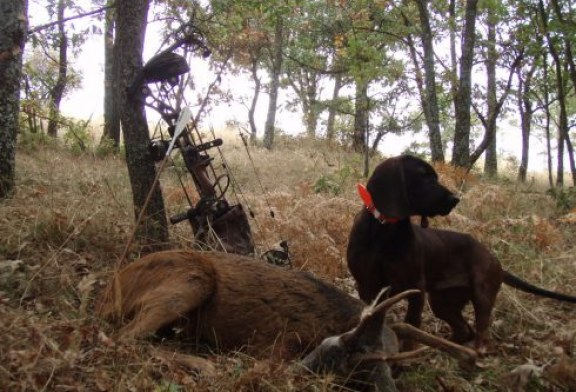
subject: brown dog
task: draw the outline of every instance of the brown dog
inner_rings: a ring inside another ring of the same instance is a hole
[[[391,286],[393,293],[415,288],[429,293],[429,301],[434,314],[449,324],[452,331],[452,340],[461,344],[474,340],[477,351],[482,352],[487,350],[489,324],[496,297],[502,283],[533,294],[570,302],[576,302],[576,298],[538,288],[503,270],[498,260],[481,244],[469,235],[457,232],[420,227],[411,223],[410,216],[420,215],[425,223],[427,217],[449,214],[459,201],[455,195],[439,183],[437,174],[431,166],[422,160],[411,156],[401,156],[388,159],[377,166],[367,184],[367,193],[362,197],[368,205],[357,215],[350,234],[347,255],[348,266],[356,282],[361,299],[369,304],[383,287]],[[425,299],[425,294],[408,298],[409,305],[405,320],[416,327],[420,325]],[[462,310],[468,302],[472,303],[475,313],[475,332],[462,316]]]

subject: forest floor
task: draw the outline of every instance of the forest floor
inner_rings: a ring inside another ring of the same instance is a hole
[[[99,157],[88,153],[75,153],[61,146],[28,143],[20,147],[17,154],[17,186],[12,198],[0,202],[0,391],[324,391],[339,390],[332,379],[292,375],[287,365],[251,358],[241,353],[214,353],[205,357],[213,364],[213,371],[199,374],[189,369],[194,365],[159,354],[157,342],[143,341],[128,343],[113,341],[111,327],[94,315],[92,302],[106,284],[133,228],[132,200],[126,168],[122,156]],[[226,141],[224,152],[229,166],[241,187],[241,200],[256,216],[251,222],[259,252],[284,238],[289,242],[294,268],[307,270],[353,294],[355,290],[345,264],[345,250],[352,221],[361,204],[354,192],[356,182],[361,181],[362,160],[356,155],[320,144],[285,138],[273,152],[251,146],[250,160],[241,143]],[[576,391],[576,306],[534,297],[504,286],[499,296],[491,331],[496,352],[482,359],[476,371],[461,371],[454,360],[431,349],[421,360],[406,366],[398,376],[398,388],[403,391]],[[576,295],[576,222],[573,193],[568,190],[553,197],[536,181],[521,185],[504,177],[489,182],[473,174],[462,177],[448,166],[438,167],[442,182],[461,194],[462,202],[448,218],[431,219],[431,225],[470,233],[489,247],[507,269],[533,283],[555,290]],[[160,182],[169,214],[184,210],[186,201],[176,177],[178,163],[165,171]],[[172,248],[192,247],[190,227],[185,223],[170,228]],[[448,328],[426,309],[423,328],[435,335],[448,336]],[[130,258],[138,257],[140,251],[136,243],[131,249]]]

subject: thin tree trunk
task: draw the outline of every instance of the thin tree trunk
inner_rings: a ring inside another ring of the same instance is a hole
[[[550,188],[554,188],[553,170],[552,161],[551,135],[550,130],[551,118],[550,109],[550,96],[548,87],[548,83],[544,83],[543,90],[543,105],[545,112],[545,126],[544,124],[546,142],[547,162],[548,179]],[[547,54],[543,52],[542,57],[543,80],[548,80],[549,78]]]
[[[564,183],[563,177],[564,171],[564,166],[563,161],[564,157],[564,146],[568,132],[568,123],[566,107],[566,95],[563,77],[562,63],[559,54],[550,34],[548,27],[548,16],[542,0],[539,0],[539,11],[546,38],[549,51],[553,59],[555,71],[557,96],[559,108],[558,129],[557,163],[557,173],[556,184],[558,187],[562,187]],[[566,145],[570,146],[569,140]]]
[[[38,133],[38,117],[37,119],[35,104],[33,103],[27,107],[23,109],[27,116],[29,131],[34,134]],[[29,79],[25,74],[23,79],[24,85],[24,91],[25,97],[27,102],[32,102],[33,100],[30,86]]]
[[[382,131],[379,131],[375,136],[371,147],[370,150],[370,156],[373,156],[377,151],[379,144],[386,132]]]
[[[315,139],[316,135],[316,131],[318,120],[318,113],[317,90],[317,73],[310,71],[305,71],[305,78],[306,82],[305,87],[305,92],[307,105],[307,109],[305,113],[306,131],[307,137],[311,139]]]
[[[421,99],[428,128],[428,132],[432,161],[445,162],[440,127],[439,112],[436,88],[436,78],[433,41],[432,32],[429,19],[429,12],[427,6],[428,1],[424,0],[416,0],[420,18],[421,36],[424,58],[423,64],[425,76],[425,93]],[[418,64],[415,62],[415,67],[419,69]],[[412,54],[413,59],[416,60],[415,54]]]
[[[565,138],[568,153],[568,157],[571,171],[572,181],[572,186],[576,186],[576,164],[573,145],[570,136],[566,131]]]
[[[354,151],[360,153],[368,151],[368,127],[369,105],[367,91],[368,93],[368,83],[362,80],[357,80],[356,83],[355,106],[354,127],[352,138],[352,147]]]
[[[576,67],[573,61],[570,41],[564,38],[566,56],[564,65],[557,51],[548,30],[548,16],[545,11],[543,1],[539,0],[539,8],[548,43],[549,49],[555,63],[559,105],[560,106],[559,121],[558,150],[558,170],[557,185],[563,186],[563,169],[564,143],[566,144],[573,183],[576,186],[576,165],[573,146],[570,138],[568,121],[566,97],[567,97],[566,88],[564,85],[564,73],[567,72],[573,82],[576,83]],[[564,19],[557,1],[552,1],[553,8],[557,16],[561,23],[565,23]],[[566,68],[565,70],[563,64]]]
[[[498,172],[497,151],[497,135],[495,134],[491,141],[488,145],[485,151],[484,170],[484,174],[489,177],[496,177]]]
[[[486,64],[487,78],[487,96],[488,118],[496,117],[497,104],[496,85],[496,64],[498,56],[496,49],[496,24],[497,22],[494,9],[490,6],[487,11],[488,13],[488,19],[487,26],[488,30],[487,39],[488,43]],[[491,135],[491,140],[488,144],[485,154],[484,173],[490,177],[495,177],[498,171],[497,156],[497,131],[496,120],[488,124],[490,128],[485,131]]]
[[[306,136],[311,139],[315,139],[318,119],[317,84],[317,74],[313,71],[302,69],[294,73],[289,73],[288,80],[292,88],[298,97],[302,107],[303,117],[306,129]]]
[[[486,64],[487,80],[487,96],[488,118],[495,121],[488,121],[488,127],[486,131],[491,140],[488,144],[485,152],[484,173],[490,177],[495,177],[498,171],[497,156],[497,127],[496,123],[497,111],[496,75],[496,64],[498,56],[496,49],[496,30],[497,18],[495,14],[495,10],[491,7],[488,8],[487,27],[488,31],[487,38],[488,43]],[[509,76],[512,77],[513,73]]]
[[[564,43],[565,51],[564,61],[566,62],[570,79],[574,88],[576,89],[576,65],[573,54],[571,40],[574,38],[570,35],[564,34],[562,38]],[[574,185],[576,185],[576,166],[574,160],[574,152],[570,138],[570,134],[566,131],[565,137],[567,142],[567,146],[569,154],[569,159],[571,167],[571,171]],[[557,0],[552,0],[551,2],[556,15],[559,21],[567,28],[571,31],[572,27],[572,23],[566,21],[564,15],[562,14],[560,6]]]
[[[518,180],[523,183],[525,183],[527,178],[528,161],[529,153],[529,139],[531,128],[531,126],[529,122],[531,118],[531,114],[524,106],[524,95],[523,91],[524,89],[523,84],[519,79],[518,100],[518,108],[520,116],[521,128],[521,134],[522,138],[521,142],[522,146],[520,163],[518,171]]]
[[[490,177],[495,177],[498,172],[498,159],[496,151],[496,112],[497,108],[496,87],[496,61],[498,58],[498,52],[496,52],[496,25],[497,21],[494,9],[490,7],[488,9],[488,44],[486,64],[486,73],[487,85],[486,89],[488,105],[488,118],[494,118],[494,121],[488,121],[489,128],[485,130],[490,136],[491,141],[489,142],[484,155],[484,174]]]
[[[557,152],[556,159],[557,163],[556,178],[556,186],[560,188],[564,186],[564,164],[563,160],[564,150],[564,136],[559,127],[557,138]]]
[[[149,0],[133,0],[116,2],[116,38],[114,47],[115,71],[116,101],[120,108],[122,127],[126,148],[126,158],[133,196],[135,217],[137,217],[145,204],[146,197],[150,193],[155,175],[155,165],[148,151],[149,136],[143,100],[139,97],[128,97],[127,92],[128,88],[142,67],[142,53],[146,29]],[[162,248],[168,240],[167,222],[161,190],[158,186],[152,193],[143,221],[137,232],[137,237],[140,242],[145,245],[147,250]]]
[[[48,125],[48,135],[55,137],[57,136],[60,112],[60,106],[61,102],[67,82],[68,58],[67,60],[68,40],[65,29],[64,18],[64,14],[66,7],[65,0],[59,0],[57,9],[58,27],[59,64],[58,65],[58,77],[56,83],[50,93],[50,113]]]
[[[554,188],[553,170],[552,163],[551,141],[550,128],[550,119],[547,115],[546,121],[545,132],[546,136],[547,158],[547,164],[548,180],[550,188]],[[546,114],[549,115],[549,113]]]
[[[475,35],[476,37],[475,29],[478,0],[466,0],[465,15],[463,32],[462,37],[459,82],[456,94],[455,107],[455,122],[454,141],[452,157],[452,162],[455,166],[468,167],[470,158],[470,139],[471,117],[470,113],[471,101],[471,81],[474,53]]]
[[[22,57],[27,35],[27,14],[28,4],[27,0],[10,0],[2,3],[0,7],[0,81],[0,138],[0,199],[8,197],[11,193],[15,184],[15,151],[17,135],[19,131],[19,121],[20,87],[22,72]]]
[[[282,17],[277,17],[275,29],[275,37],[273,54],[271,74],[270,92],[268,112],[264,132],[264,147],[270,150],[272,149],[274,144],[275,122],[279,89],[283,58],[282,50],[283,46],[283,42],[284,30]]]
[[[536,69],[536,62],[534,60],[524,79],[521,68],[519,68],[517,72],[518,76],[518,107],[520,115],[522,139],[522,148],[520,166],[518,172],[518,180],[522,182],[526,182],[529,159],[529,139],[531,131],[531,125],[533,113],[531,94],[531,90],[532,78]]]
[[[505,101],[510,93],[514,74],[516,70],[519,66],[523,57],[523,52],[520,52],[510,67],[508,79],[506,84],[503,89],[503,92],[499,99],[496,98],[496,54],[492,54],[492,60],[488,61],[487,68],[487,81],[488,85],[487,90],[488,112],[485,117],[475,105],[474,107],[477,115],[485,129],[484,135],[482,140],[474,151],[469,157],[468,169],[472,167],[483,153],[485,152],[496,136],[497,124],[497,120]],[[494,166],[494,171],[491,175],[496,175],[496,170],[497,166]]]
[[[337,101],[339,97],[339,93],[342,86],[342,78],[343,78],[341,73],[336,73],[334,79],[334,85],[331,102],[328,109],[328,113],[326,134],[328,142],[333,142],[335,138],[335,125],[336,111]]]
[[[456,51],[456,25],[457,21],[456,12],[456,0],[449,0],[449,17],[448,21],[449,29],[449,36],[450,58],[450,89],[452,100],[453,100],[454,110],[456,110],[456,97],[458,85],[457,81],[458,79],[458,61]]]
[[[556,185],[559,187],[563,187],[564,183],[564,154],[565,134],[564,130],[568,127],[567,120],[565,97],[564,87],[562,77],[562,71],[559,57],[555,50],[554,46],[549,40],[549,45],[552,57],[555,63],[555,71],[557,95],[559,109],[557,144],[557,170]]]
[[[550,123],[551,125],[551,116],[549,111],[547,107],[546,111],[545,130],[546,137],[547,159],[548,177],[550,188],[554,188],[553,167],[552,155],[551,140]]]
[[[254,84],[254,92],[248,114],[249,123],[251,132],[250,135],[250,139],[253,144],[256,140],[257,134],[257,129],[255,119],[255,112],[260,93],[261,87],[261,81],[258,75],[258,62],[256,56],[252,60],[251,69],[252,77]]]
[[[105,14],[104,49],[104,130],[102,137],[101,143],[107,140],[112,141],[115,148],[118,149],[120,142],[120,118],[117,110],[118,106],[115,101],[115,97],[113,80],[114,76],[114,58],[113,54],[114,42],[115,16],[115,12],[114,8],[107,8]],[[112,4],[111,0],[109,0],[107,5]]]
[[[571,44],[568,39],[564,38],[565,42],[565,46],[566,54],[565,59],[568,70],[569,75],[574,87],[576,88],[576,65],[575,65],[572,53]],[[573,146],[570,138],[569,127],[565,129],[565,135],[569,157],[569,161],[570,165],[572,178],[573,182],[573,186],[576,186],[576,166]]]

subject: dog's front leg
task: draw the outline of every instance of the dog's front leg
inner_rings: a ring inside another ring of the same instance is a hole
[[[408,307],[407,312],[405,318],[405,322],[415,327],[420,328],[422,321],[422,315],[425,303],[425,293],[422,289],[421,294],[412,296],[408,298]],[[408,351],[415,350],[418,343],[410,339],[401,342],[401,351]]]

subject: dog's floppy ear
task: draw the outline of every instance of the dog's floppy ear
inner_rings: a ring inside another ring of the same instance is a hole
[[[371,195],[375,206],[385,217],[392,218],[404,218],[410,216],[410,207],[406,192],[406,182],[404,176],[403,162],[402,157],[394,157],[386,160],[378,165],[375,169],[367,184],[367,189]]]

